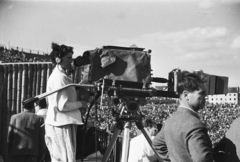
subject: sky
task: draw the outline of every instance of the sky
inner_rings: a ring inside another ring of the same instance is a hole
[[[12,1],[0,0],[0,44],[5,45],[7,47],[11,46],[28,49],[50,52],[52,42],[69,45],[74,47],[74,57],[81,55],[85,50],[90,50],[107,45],[121,46],[128,47],[134,44],[146,50],[152,49],[151,58],[151,64],[153,72],[153,77],[167,78],[170,71],[176,68],[189,71],[198,70],[202,70],[206,73],[221,76],[225,76],[229,78],[228,86],[233,87],[240,86],[240,0],[137,0],[101,0],[61,1],[57,0],[43,1],[38,0]]]

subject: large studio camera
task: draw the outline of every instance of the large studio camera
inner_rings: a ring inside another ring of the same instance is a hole
[[[150,84],[151,80],[150,81],[151,75],[151,69],[150,58],[151,60],[150,51],[143,51],[143,48],[129,47],[105,46],[101,47],[103,48],[98,48],[94,50],[85,51],[82,56],[77,57],[74,61],[74,66],[82,66],[82,79],[84,83],[92,83],[102,78],[113,80],[129,81],[133,82]]]
[[[177,91],[178,73],[181,72],[179,69],[175,69],[169,72],[169,76],[166,80],[165,78],[153,77],[151,75],[151,50],[145,51],[144,52],[144,48],[132,47],[105,46],[104,46],[101,48],[97,48],[94,50],[85,51],[82,56],[78,56],[74,61],[74,66],[81,66],[81,78],[83,83],[91,84],[104,78],[108,80],[107,82],[108,86],[112,85],[114,81],[115,86],[120,86],[128,88],[148,89],[151,82],[166,83],[166,87],[167,91],[159,92],[161,91],[156,91],[155,94],[150,94],[153,95],[167,97],[178,97],[175,92]],[[219,76],[207,74],[208,78],[207,86],[209,95],[220,94],[226,94],[228,89],[228,77]],[[141,93],[127,92],[131,94],[129,95],[148,97],[145,92]]]

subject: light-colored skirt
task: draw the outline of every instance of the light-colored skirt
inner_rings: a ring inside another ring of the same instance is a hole
[[[76,162],[76,141],[77,125],[70,124],[70,125],[59,126],[55,126],[47,125],[46,123],[45,128],[46,131],[45,136],[45,141],[50,153],[51,158],[52,162]]]

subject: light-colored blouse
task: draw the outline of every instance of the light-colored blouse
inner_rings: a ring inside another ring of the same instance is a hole
[[[45,123],[49,125],[56,126],[61,126],[69,124],[79,124],[79,125],[83,124],[82,120],[82,116],[80,110],[78,109],[82,107],[81,101],[77,101],[77,94],[75,88],[75,87],[72,86],[52,94],[47,97],[48,103],[48,109]],[[72,83],[72,79],[66,75],[66,74],[63,70],[60,65],[56,65],[49,78],[47,84],[47,91],[48,93],[58,89],[64,86]]]

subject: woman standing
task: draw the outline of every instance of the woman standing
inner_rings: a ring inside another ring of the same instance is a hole
[[[74,87],[68,87],[51,95],[47,97],[48,103],[48,109],[45,124],[46,133],[45,138],[46,144],[49,150],[51,156],[52,162],[75,162],[76,148],[76,139],[77,125],[83,124],[82,119],[81,113],[79,109],[83,108],[87,108],[87,102],[77,100],[77,95],[76,91]],[[67,73],[71,67],[73,51],[72,47],[64,45],[59,45],[55,43],[52,43],[52,51],[50,55],[52,62],[55,66],[48,80],[47,85],[47,92],[51,92],[60,88],[68,84],[72,83],[72,79]]]

